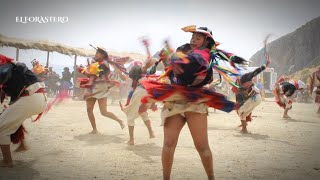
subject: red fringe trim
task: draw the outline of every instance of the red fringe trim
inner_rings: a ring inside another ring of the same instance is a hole
[[[17,144],[21,142],[25,139],[25,133],[27,133],[27,132],[23,126],[24,125],[21,125],[16,132],[10,135],[11,141],[13,144]]]
[[[246,118],[246,122],[251,122],[252,120],[252,113],[250,113]],[[236,113],[239,115],[239,113],[237,109]]]
[[[276,103],[281,107],[285,109],[286,105],[285,107],[285,103],[281,102],[278,100],[276,100]]]
[[[250,113],[246,118],[246,122],[251,122],[252,120],[252,116],[251,118],[252,113]]]
[[[89,88],[92,86],[85,85],[89,82],[89,78],[80,78],[76,79],[80,82],[80,88]]]
[[[35,122],[37,121],[40,120],[40,118],[41,118],[43,113],[39,113],[41,114],[38,114],[37,118],[34,120],[32,121]]]
[[[54,105],[58,105],[62,103],[64,101],[69,98],[69,95],[67,91],[65,90],[61,91],[60,90],[59,94],[55,95],[57,96],[49,102],[46,109],[43,113],[46,113],[51,110],[51,109]],[[41,117],[42,112],[40,115]]]

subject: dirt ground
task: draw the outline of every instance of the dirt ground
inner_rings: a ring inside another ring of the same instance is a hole
[[[147,130],[141,119],[136,119],[135,139],[137,144],[133,146],[127,146],[128,134],[128,128],[122,130],[116,122],[101,116],[97,106],[95,110],[97,124],[100,135],[90,135],[91,127],[87,118],[85,103],[81,101],[74,101],[70,100],[52,110],[38,122],[33,123],[29,120],[24,121],[28,131],[27,142],[30,150],[20,153],[13,153],[15,168],[0,168],[0,179],[102,179],[162,179],[161,160],[161,150],[163,138],[163,131],[160,125],[160,112],[149,112],[156,135],[156,139],[149,139]],[[254,120],[248,127],[250,134],[246,135],[239,133],[239,120],[235,112],[229,114],[219,111],[215,112],[211,109],[209,115],[209,125],[208,129],[210,144],[214,157],[215,173],[216,179],[316,179],[320,179],[320,117],[315,113],[317,106],[313,104],[294,104],[293,109],[289,112],[293,119],[287,120],[282,119],[282,110],[271,99],[267,99],[253,112]],[[206,175],[188,129],[186,125],[182,131],[175,155],[172,174],[172,179],[206,179]],[[118,105],[111,105],[107,108],[123,119],[125,118]]]

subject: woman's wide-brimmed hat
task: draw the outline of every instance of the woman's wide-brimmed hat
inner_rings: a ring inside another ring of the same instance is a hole
[[[190,25],[185,27],[184,27],[181,29],[185,32],[197,33],[201,33],[207,35],[205,36],[211,38],[213,41],[214,39],[212,35],[212,31],[209,28],[205,27],[198,27],[195,25]]]

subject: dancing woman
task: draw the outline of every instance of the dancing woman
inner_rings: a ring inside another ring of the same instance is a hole
[[[170,63],[164,76],[170,79],[170,84],[162,83],[158,81],[141,81],[148,94],[141,100],[145,103],[149,102],[160,101],[165,104],[161,113],[162,123],[164,126],[164,138],[162,152],[163,179],[167,180],[170,179],[175,149],[177,144],[180,132],[184,125],[187,124],[191,133],[195,146],[201,158],[205,170],[209,179],[214,179],[214,175],[212,154],[208,143],[207,124],[208,107],[212,107],[224,111],[229,112],[237,108],[236,104],[227,100],[225,96],[212,91],[203,87],[212,81],[212,69],[210,66],[210,51],[214,48],[216,44],[212,36],[212,31],[205,27],[188,26],[182,30],[193,33],[189,45],[179,48],[179,52],[174,53],[170,58]],[[192,50],[188,53],[183,53],[184,49],[189,46]]]
[[[118,122],[122,129],[125,127],[124,122],[113,113],[108,111],[107,110],[107,100],[108,92],[111,87],[115,86],[114,82],[109,80],[110,69],[109,64],[113,62],[109,60],[109,57],[107,52],[104,48],[98,47],[94,58],[95,60],[98,64],[97,77],[93,78],[89,78],[92,79],[92,85],[90,81],[89,87],[90,89],[90,94],[86,94],[86,102],[88,118],[89,118],[91,125],[93,129],[91,133],[94,134],[98,133],[97,127],[96,126],[95,117],[93,113],[93,110],[96,102],[98,101],[99,108],[102,115]]]

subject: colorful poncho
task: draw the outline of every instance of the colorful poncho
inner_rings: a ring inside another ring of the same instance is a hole
[[[223,95],[210,90],[207,88],[198,88],[188,87],[171,84],[166,84],[154,81],[142,81],[141,84],[146,90],[149,96],[145,96],[141,101],[144,103],[159,101],[172,101],[185,100],[191,103],[206,103],[210,107],[224,111],[229,112],[233,110],[239,108],[234,102],[230,101]],[[180,95],[180,99],[171,99],[175,93]]]
[[[228,112],[238,108],[237,104],[229,100],[223,95],[215,92],[203,87],[203,86],[212,82],[212,70],[209,66],[210,56],[209,49],[203,49],[194,51],[188,55],[180,53],[176,53],[171,56],[171,65],[167,69],[166,76],[168,76],[172,84],[167,84],[156,81],[148,80],[141,81],[142,86],[146,89],[148,95],[141,99],[144,104],[145,103],[157,101],[173,101],[182,100],[191,103],[204,103],[213,108]],[[180,74],[174,74],[173,67],[178,64],[183,70],[184,72]]]
[[[210,53],[209,55],[210,50],[208,49],[205,49],[201,50],[196,50],[191,53],[187,55],[186,55],[182,53],[176,53],[171,56],[171,63],[174,67],[174,65],[178,65],[183,69],[184,73],[176,75],[175,75],[173,70],[169,75],[169,77],[171,81],[171,83],[183,86],[200,87],[201,87],[212,82],[212,69],[208,69],[209,65]]]

